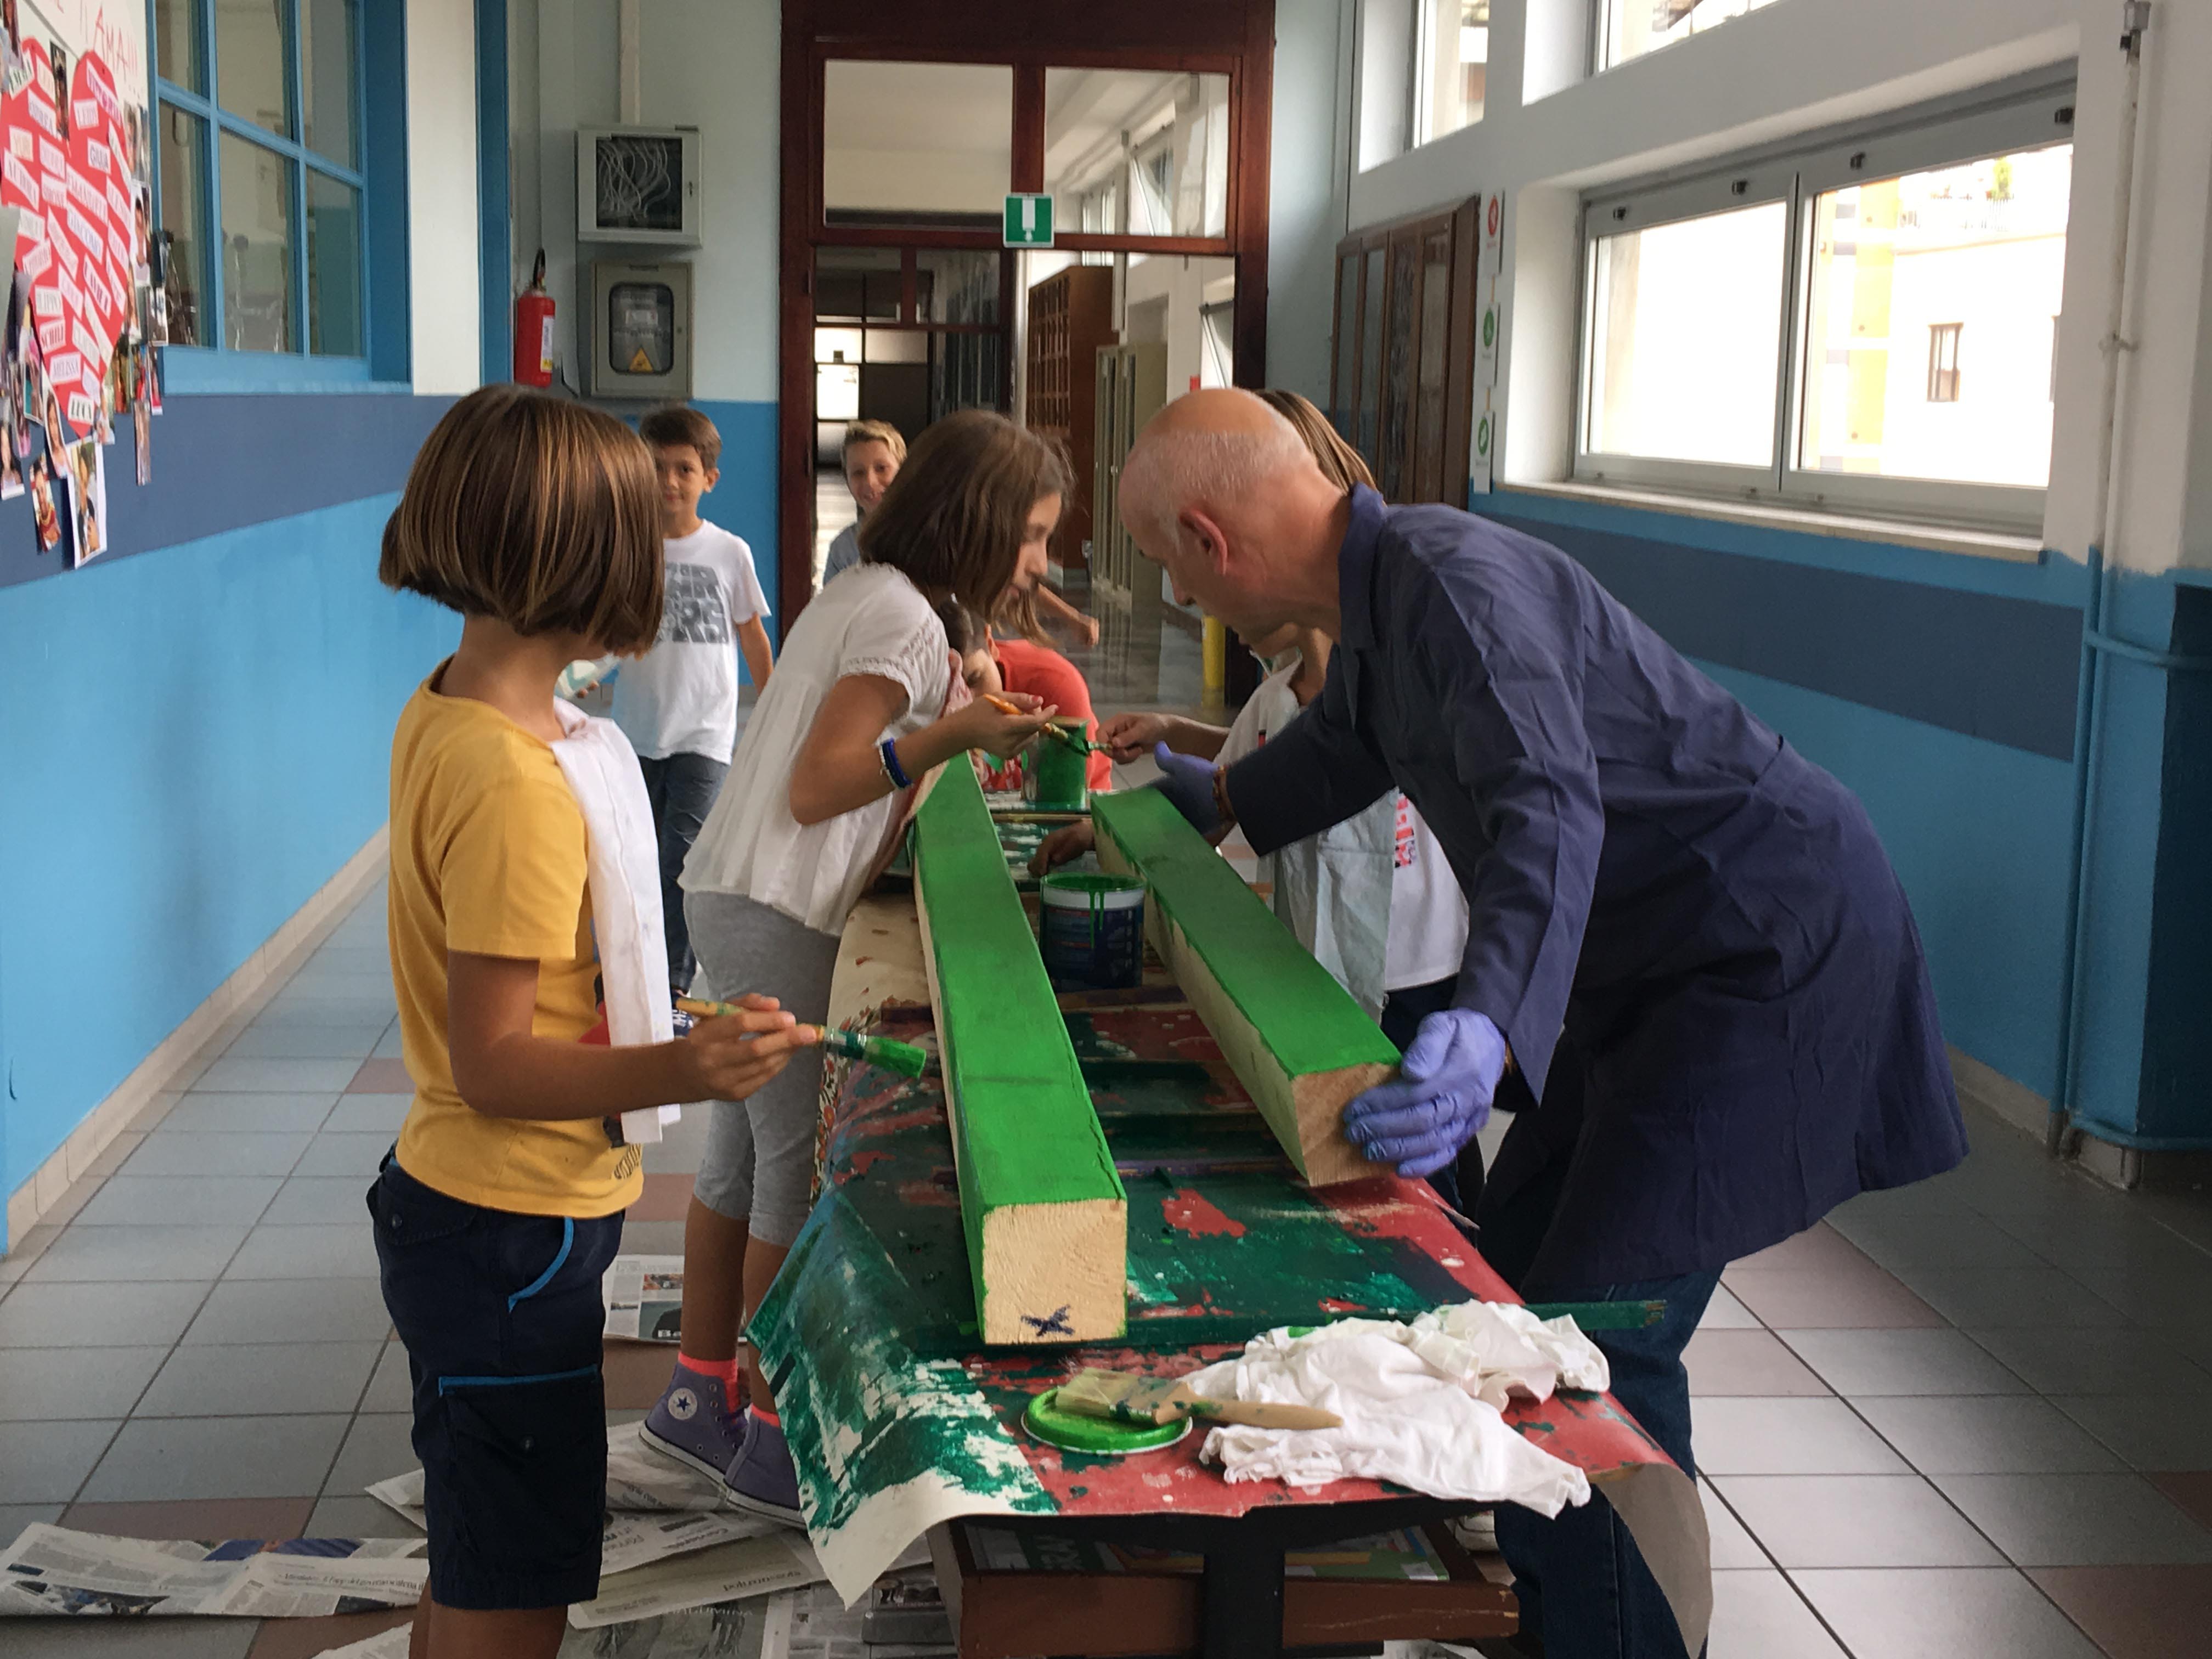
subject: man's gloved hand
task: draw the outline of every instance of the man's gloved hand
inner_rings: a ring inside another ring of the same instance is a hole
[[[1346,1104],[1343,1122],[1346,1137],[1373,1161],[1395,1163],[1401,1176],[1422,1177],[1446,1166],[1486,1124],[1507,1058],[1506,1042],[1490,1018],[1470,1010],[1448,1009],[1426,1016],[1403,1057],[1401,1078],[1370,1088]]]
[[[1226,828],[1216,801],[1214,778],[1217,769],[1215,762],[1176,753],[1162,742],[1156,744],[1152,754],[1162,775],[1147,787],[1158,790],[1201,835],[1212,839]]]

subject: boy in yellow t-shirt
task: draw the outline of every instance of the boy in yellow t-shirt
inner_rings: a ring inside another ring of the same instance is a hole
[[[618,1114],[657,1104],[750,1096],[819,1035],[762,997],[671,1043],[617,1048],[579,1042],[597,1021],[584,818],[550,746],[565,735],[554,706],[554,683],[572,659],[644,649],[655,638],[662,601],[659,503],[650,453],[621,422],[574,404],[501,385],[471,394],[447,414],[422,448],[383,541],[380,578],[462,612],[462,641],[402,711],[393,745],[389,924],[404,1059],[417,1091],[396,1146],[369,1194],[386,1304],[409,1353],[414,1390],[413,1444],[424,1466],[430,1585],[410,1638],[410,1659],[497,1653],[506,1659],[553,1659],[569,1604],[596,1595],[605,1492],[599,1282],[641,1183],[637,1148],[620,1144]]]

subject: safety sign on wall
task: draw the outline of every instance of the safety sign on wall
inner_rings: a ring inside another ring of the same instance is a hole
[[[1004,245],[1008,247],[1048,247],[1054,246],[1054,198],[1049,195],[1008,193],[1005,198]]]

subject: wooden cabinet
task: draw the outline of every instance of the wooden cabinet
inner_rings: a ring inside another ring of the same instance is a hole
[[[1065,570],[1086,567],[1085,544],[1097,538],[1092,514],[1096,404],[1092,383],[1099,348],[1113,345],[1113,270],[1109,266],[1074,265],[1030,288],[1029,295],[1025,419],[1030,428],[1064,445],[1075,479],[1054,538],[1050,557]]]
[[[1338,245],[1330,414],[1339,430],[1367,459],[1384,498],[1395,502],[1443,501],[1462,508],[1467,503],[1474,396],[1480,197],[1451,211],[1371,228],[1347,237]]]
[[[1095,434],[1092,588],[1094,595],[1127,612],[1133,624],[1156,624],[1162,607],[1162,568],[1142,553],[1121,524],[1117,507],[1120,470],[1139,432],[1166,402],[1166,345],[1160,342],[1102,347],[1095,356],[1094,418]]]

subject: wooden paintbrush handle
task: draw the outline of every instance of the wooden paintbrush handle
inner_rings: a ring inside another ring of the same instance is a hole
[[[1236,1401],[1193,1400],[1189,1407],[1194,1413],[1226,1423],[1282,1430],[1314,1430],[1341,1427],[1339,1415],[1319,1408],[1297,1405]]]

